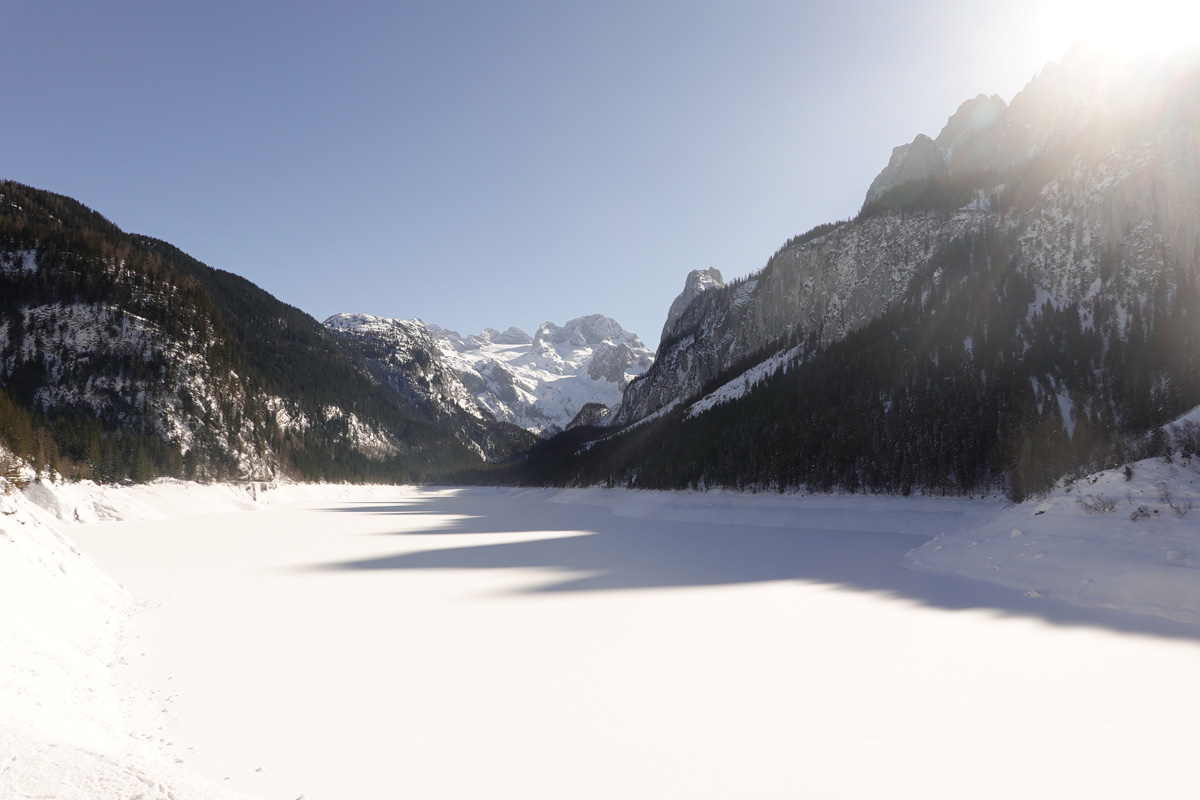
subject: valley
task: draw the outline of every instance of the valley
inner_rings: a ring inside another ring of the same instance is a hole
[[[391,207],[344,191],[292,191],[308,204],[273,251],[279,286],[262,286],[152,236],[128,232],[76,199],[12,180],[0,180],[0,709],[0,795],[3,799],[304,800],[355,797],[1192,797],[1200,633],[1200,56],[1190,50],[1119,59],[1079,46],[1038,72],[1010,101],[983,93],[960,104],[939,130],[895,147],[851,214],[791,235],[755,270],[701,267],[689,240],[630,256],[625,233],[607,221],[588,239],[543,226],[521,248],[558,247],[538,264],[501,249],[509,195],[539,184],[508,151],[442,207],[434,238],[445,260],[405,260],[397,237],[385,265],[355,261],[357,239],[425,235],[417,219],[469,146],[423,177],[415,166],[377,183],[419,199],[370,223],[340,216]],[[464,335],[401,310],[417,299],[509,320],[530,318],[489,301],[515,293],[557,297],[532,333],[515,326]],[[653,350],[594,301],[643,297],[666,271],[683,279]],[[362,303],[319,319],[280,298],[313,250],[323,292]],[[622,163],[620,171],[562,184],[531,218],[571,205],[619,176],[665,175]],[[486,172],[514,168],[482,220],[463,216]],[[491,119],[437,129],[481,148],[503,124]],[[556,163],[556,173],[573,176],[601,147]],[[647,189],[641,184],[605,207],[616,218]],[[593,252],[624,253],[627,262],[598,269]],[[778,198],[824,191],[803,177]],[[267,226],[282,210],[262,207],[245,216]],[[666,217],[685,196],[640,213]],[[206,230],[210,245],[236,230]]]

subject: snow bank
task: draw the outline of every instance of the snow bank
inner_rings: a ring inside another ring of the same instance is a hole
[[[1024,590],[1032,597],[1052,597],[1085,607],[1111,608],[1200,625],[1200,461],[1196,458],[1168,460],[1156,457],[1131,464],[1128,473],[1123,469],[1104,471],[1070,483],[1060,484],[1046,497],[1015,505],[991,521],[977,528],[936,537],[907,555],[908,565],[916,569],[981,579]]]
[[[390,496],[395,487],[336,484],[303,484],[272,482],[201,484],[170,479],[160,479],[147,484],[123,486],[101,485],[88,481],[74,483],[34,481],[22,492],[45,522],[84,523],[166,519],[197,514],[229,513],[254,510],[277,503],[330,501]]]
[[[111,687],[104,686],[105,668],[115,657],[115,632],[133,599],[106,576],[63,535],[42,520],[25,497],[14,491],[0,497],[0,643],[0,671],[5,709],[21,724],[25,734],[36,735],[58,729],[51,721],[70,716],[70,729],[81,743],[95,746],[109,738],[113,727],[102,706],[111,698]],[[64,684],[85,689],[65,695],[59,689]]]
[[[58,800],[88,800],[124,797],[231,800],[242,796],[190,775],[162,751],[163,742],[132,719],[153,717],[152,700],[115,679],[123,623],[135,604],[130,594],[111,580],[46,518],[63,514],[85,493],[103,499],[106,489],[33,483],[24,494],[0,479],[0,709],[0,797],[52,797]]]

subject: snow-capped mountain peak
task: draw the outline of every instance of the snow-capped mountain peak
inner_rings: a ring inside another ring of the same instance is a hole
[[[497,344],[508,345],[520,345],[529,344],[534,340],[527,332],[520,328],[513,326],[509,326],[504,332],[500,332],[493,328],[485,328],[479,338],[482,339],[486,336],[487,341]]]
[[[652,354],[636,335],[602,313],[575,318],[560,326],[552,322],[543,323],[532,336],[517,326],[501,331],[492,327],[468,336],[418,320],[395,320],[360,314],[340,314],[325,322],[335,332],[369,338],[374,359],[389,381],[417,393],[432,404],[451,403],[479,416],[510,422],[542,435],[561,431],[588,403],[613,408],[619,405],[624,387],[635,376],[643,374],[652,362]],[[416,356],[417,349],[428,353],[428,360]]]
[[[540,326],[532,341],[535,347],[539,341],[546,341],[556,345],[567,343],[576,348],[584,348],[593,347],[605,341],[643,346],[637,335],[625,329],[613,319],[600,314],[594,314],[573,319],[561,326],[548,321]]]

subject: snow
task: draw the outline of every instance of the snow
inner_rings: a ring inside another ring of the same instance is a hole
[[[100,417],[114,417],[128,424],[132,417],[150,422],[161,438],[187,452],[195,447],[197,434],[202,430],[236,460],[236,473],[245,475],[269,473],[268,459],[257,454],[248,432],[232,433],[225,412],[244,413],[248,398],[235,372],[214,375],[201,344],[214,336],[209,326],[197,326],[186,340],[169,337],[159,326],[115,306],[80,302],[24,306],[22,311],[26,334],[20,348],[6,348],[9,325],[0,326],[0,351],[9,350],[6,358],[0,359],[0,373],[10,372],[24,362],[39,360],[47,371],[47,379],[35,391],[32,406],[46,412],[70,408]],[[96,364],[117,363],[130,358],[157,369],[157,375],[135,378],[123,371],[103,370],[84,380],[74,377],[95,372]],[[34,262],[29,252],[24,252],[25,269]]]
[[[680,405],[680,401],[676,399],[671,401],[654,412],[643,417],[629,424],[610,434],[606,435],[595,441],[605,441],[624,434],[657,420],[670,414]],[[589,449],[593,442],[589,442],[587,445]]]
[[[338,314],[324,321],[329,328],[372,338],[406,362],[416,349],[431,351],[435,358],[428,377],[446,396],[431,398],[437,404],[454,404],[478,417],[488,416],[515,424],[544,436],[563,430],[586,403],[598,402],[612,409],[620,405],[625,384],[648,369],[654,357],[636,335],[600,314],[571,319],[562,327],[546,321],[533,336],[513,326],[502,333],[494,328],[463,338],[459,333],[417,319],[399,320],[360,314]]]
[[[480,389],[475,392],[475,400],[494,417],[546,435],[563,429],[587,403],[598,402],[614,410],[621,402],[625,384],[647,370],[654,356],[636,336],[611,319],[595,315],[568,321],[563,327],[545,322],[532,338],[516,327],[494,336],[491,329],[464,339],[456,333],[430,325],[444,362],[467,383]],[[603,351],[624,346],[629,349],[629,360],[616,381],[594,374],[591,368],[594,356]]]
[[[696,417],[716,406],[739,398],[750,392],[760,383],[776,373],[781,369],[785,370],[798,356],[804,346],[797,346],[788,350],[777,353],[754,366],[694,403],[689,407],[687,413],[689,417]]]
[[[1164,427],[1170,430],[1175,431],[1179,430],[1182,426],[1189,424],[1200,425],[1200,406],[1192,409],[1181,416]]]
[[[0,273],[16,274],[25,273],[33,273],[37,271],[36,256],[36,250],[14,250],[0,256]]]
[[[1074,438],[1074,433],[1076,421],[1073,413],[1074,405],[1069,393],[1064,388],[1060,388],[1055,394],[1064,427],[1069,438]]]
[[[134,604],[133,596],[106,576],[64,535],[30,499],[10,489],[0,496],[0,710],[0,798],[52,797],[58,800],[91,800],[95,798],[153,798],[233,800],[240,796],[188,772],[163,752],[166,740],[157,727],[131,724],[132,715],[150,716],[151,697],[120,680],[123,644],[121,631]]]
[[[0,496],[0,796],[204,798],[463,797],[963,797],[1193,797],[1198,695],[1186,691],[1200,668],[1200,627],[1170,620],[1200,620],[1193,520],[1164,510],[1159,481],[1172,479],[1176,506],[1193,497],[1191,468],[1179,461],[1136,463],[1132,481],[1105,473],[1032,503],[1011,506],[997,500],[533,489],[157,484],[120,488],[57,484]],[[1116,495],[1118,511],[1088,515],[1074,498]],[[1131,522],[1121,487],[1160,514]]]
[[[907,556],[908,563],[915,568],[987,580],[1028,592],[1033,597],[1056,598],[1083,606],[1110,607],[1200,626],[1200,460],[1154,458],[1132,463],[1128,479],[1123,469],[1103,471],[1071,483],[1062,483],[1046,496],[1011,507],[983,526],[934,538]]]
[[[731,303],[732,307],[739,307],[744,305],[750,301],[758,284],[758,278],[750,278],[740,285],[737,289]]]

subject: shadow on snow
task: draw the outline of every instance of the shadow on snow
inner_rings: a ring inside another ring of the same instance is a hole
[[[713,586],[791,580],[806,581],[877,593],[945,610],[991,609],[1001,615],[1040,619],[1055,625],[1098,627],[1121,632],[1200,640],[1200,627],[1110,609],[1084,608],[1048,598],[1029,598],[1021,591],[978,580],[913,571],[902,566],[902,557],[928,537],[910,533],[798,527],[775,527],[619,517],[602,505],[571,505],[469,490],[451,497],[432,493],[416,502],[346,506],[321,510],[343,513],[416,516],[442,514],[457,518],[443,526],[384,534],[406,536],[527,532],[568,533],[552,538],[439,549],[319,566],[327,570],[539,569],[576,574],[558,582],[523,590],[529,593],[546,593]]]

